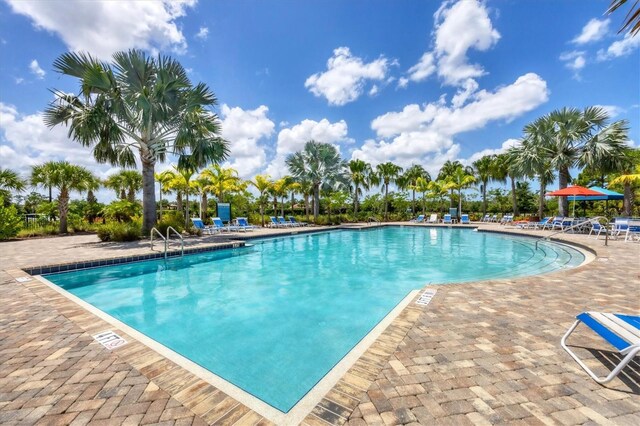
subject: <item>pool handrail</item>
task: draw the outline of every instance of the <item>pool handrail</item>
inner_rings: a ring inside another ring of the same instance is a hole
[[[166,260],[167,256],[168,246],[170,236],[172,230],[175,235],[177,235],[180,240],[181,244],[181,257],[185,256],[184,255],[184,240],[182,236],[176,229],[171,226],[170,225],[167,229],[167,236],[165,242],[165,250],[164,254]]]
[[[609,222],[607,218],[603,216],[598,216],[596,217],[587,219],[579,222],[570,226],[564,228],[545,236],[541,236],[540,238],[536,240],[535,245],[535,249],[538,250],[538,242],[543,239],[548,240],[553,236],[584,225],[587,223],[591,223],[596,220],[598,221],[602,220],[606,221],[605,226],[608,226],[608,222]],[[608,244],[608,233],[605,233],[605,246],[609,245]]]
[[[153,241],[154,233],[155,232],[165,243],[165,252],[166,250],[166,239],[160,232],[156,227],[153,227],[150,232],[150,248],[153,252],[154,239]]]

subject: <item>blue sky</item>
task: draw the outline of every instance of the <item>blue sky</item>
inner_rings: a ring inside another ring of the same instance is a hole
[[[504,149],[517,141],[525,124],[559,107],[605,106],[615,119],[629,120],[631,143],[640,144],[640,39],[616,33],[626,12],[604,16],[609,1],[521,0],[440,2],[410,1],[199,1],[34,1],[0,0],[0,164],[27,173],[31,165],[54,159],[64,159],[87,166],[103,177],[116,171],[107,165],[96,165],[87,149],[67,139],[65,128],[46,129],[39,114],[52,98],[49,88],[77,91],[76,81],[53,73],[51,64],[63,51],[83,50],[108,60],[113,51],[136,48],[173,55],[187,68],[193,81],[207,82],[219,99],[217,110],[223,124],[223,135],[232,143],[230,163],[246,178],[265,171],[275,177],[285,174],[284,159],[311,138],[337,145],[345,159],[360,158],[375,164],[391,160],[405,167],[418,162],[435,175],[443,161],[457,159],[467,162]]]

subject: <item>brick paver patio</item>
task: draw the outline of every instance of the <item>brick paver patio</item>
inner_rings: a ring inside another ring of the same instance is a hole
[[[640,424],[640,367],[637,360],[606,388],[592,381],[561,348],[558,341],[580,311],[601,310],[638,314],[640,310],[640,245],[613,240],[607,248],[602,241],[580,235],[560,235],[562,239],[586,246],[597,253],[595,261],[576,269],[541,276],[441,286],[428,307],[409,306],[312,411],[303,422],[310,424],[386,425],[391,424]],[[149,251],[147,244],[99,244],[93,235],[0,243],[0,348],[0,424],[265,424],[269,422],[242,404],[128,336],[129,344],[112,352],[105,349],[90,336],[111,326],[35,279],[20,284],[14,280],[17,268],[145,253]],[[571,342],[596,370],[603,373],[618,359],[601,340],[579,330]],[[215,243],[218,236],[189,240],[192,247]],[[496,230],[506,230],[499,226],[482,226]]]

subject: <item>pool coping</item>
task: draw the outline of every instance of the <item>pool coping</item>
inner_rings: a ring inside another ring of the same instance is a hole
[[[344,375],[308,413],[301,421],[305,424],[316,424],[320,421],[336,424],[343,424],[360,402],[362,396],[367,390],[392,354],[425,309],[410,301],[415,298],[415,293],[397,315],[387,326],[382,329],[381,335],[365,348],[365,352],[352,364]],[[130,342],[139,344],[134,350],[131,345],[113,352],[119,356],[123,356],[128,363],[137,368],[154,383],[159,378],[170,380],[169,385],[159,384],[178,400],[206,421],[215,423],[234,412],[247,413],[237,407],[243,403],[230,395],[238,404],[234,405],[220,417],[218,412],[212,410],[201,413],[196,405],[190,406],[193,402],[207,398],[206,393],[216,394],[217,388],[206,388],[196,396],[189,390],[201,384],[195,384],[190,380],[180,383],[173,378],[166,378],[153,367],[164,362],[174,362],[138,339],[130,337]],[[96,328],[95,319],[105,320],[89,310],[94,319],[87,319],[87,314],[67,316],[87,332],[103,331],[104,325]],[[102,261],[89,261],[7,271],[13,276],[24,275],[27,270],[32,271],[66,265],[84,265],[88,267],[105,266],[94,263]],[[385,223],[358,227],[338,227],[319,229],[310,228],[303,233],[322,232],[334,229],[370,229],[375,227],[402,226],[402,223]],[[143,346],[163,358],[150,364],[146,361],[138,362],[135,356],[143,352],[139,346]],[[210,251],[238,247],[236,241],[213,246],[194,249],[185,249],[185,253]],[[124,259],[135,259],[130,261],[147,260],[164,256],[162,253],[148,255],[130,256],[113,258],[115,264],[126,263]],[[40,297],[41,289],[34,288],[39,284],[51,291],[58,292],[43,281],[36,281],[24,284]],[[539,237],[506,230],[478,230],[482,232],[490,232],[534,238]],[[559,238],[552,240],[575,247],[581,247],[597,256],[596,251],[577,243]],[[448,225],[416,225],[422,227],[452,227]],[[289,236],[298,232],[286,232],[272,237]],[[237,238],[242,241],[266,237],[248,236],[248,238]],[[66,296],[65,302],[77,306],[78,304]],[[582,268],[588,262],[584,262],[574,269]],[[422,286],[420,291],[434,286]],[[477,226],[464,226],[466,228],[477,228]],[[252,407],[243,407],[250,411]],[[295,424],[278,422],[277,424]],[[463,226],[452,226],[461,229]],[[172,252],[174,256],[180,252]]]

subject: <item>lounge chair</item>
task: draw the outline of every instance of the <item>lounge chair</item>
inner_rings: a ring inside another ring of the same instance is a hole
[[[489,222],[495,222],[499,221],[497,219],[497,214],[495,214],[491,216]]]
[[[409,222],[414,222],[419,223],[424,222],[425,219],[425,215],[422,214],[417,217],[417,218],[409,220],[411,221]]]
[[[241,230],[240,229],[240,228],[236,226],[232,225],[227,225],[225,226],[223,222],[219,217],[216,217],[212,219],[214,229],[215,229],[221,232],[226,231],[228,232]]]
[[[617,376],[620,371],[640,352],[640,316],[625,315],[595,312],[584,312],[577,316],[577,320],[569,329],[565,335],[561,338],[561,345],[588,374],[597,382],[601,384],[607,383]],[[624,357],[609,375],[604,378],[600,378],[595,374],[578,358],[576,354],[567,347],[566,341],[569,336],[581,322],[587,326],[599,335],[616,349]]]
[[[482,220],[481,221],[481,222],[486,223],[491,221],[491,215],[489,214],[485,214]]]
[[[499,223],[501,224],[499,225],[505,225],[513,222],[513,215],[503,215],[501,219]]]
[[[443,224],[452,224],[452,218],[450,214],[445,214],[442,221]]]
[[[590,220],[591,228],[588,235],[589,236],[590,236],[595,233],[595,237],[597,240],[602,233],[607,234],[610,232],[609,231],[606,227],[599,223],[600,222],[596,219],[592,219]]]
[[[537,222],[531,222],[529,226],[529,227],[537,230],[538,229],[543,229],[546,224],[549,223],[552,218],[550,217],[544,217],[544,218]]]
[[[288,216],[289,222],[294,226],[306,226],[309,225],[305,222],[299,222],[292,216]]]
[[[627,228],[625,234],[625,242],[637,240],[638,241],[640,241],[640,221],[629,220]]]
[[[191,220],[195,228],[200,230],[204,233],[210,235],[214,235],[212,234],[216,233],[216,229],[212,226],[208,226],[204,224],[203,220],[200,218],[191,218]]]
[[[285,219],[284,217],[280,216],[276,218],[280,226],[285,227],[291,227],[293,226],[291,222],[286,220]]]
[[[237,218],[236,219],[236,225],[239,229],[246,230],[253,230],[258,228],[259,227],[249,224],[247,218],[243,217],[239,217]]]
[[[460,219],[460,223],[463,224],[470,224],[469,215],[467,214],[462,214]]]
[[[427,219],[427,223],[438,223],[438,215],[436,214],[431,214],[428,220]]]
[[[270,223],[267,225],[272,228],[277,228],[281,227],[281,226],[279,222],[276,218],[277,217],[270,217]]]
[[[558,227],[562,228],[561,227],[564,217],[558,217],[555,217],[547,222],[542,228],[543,230],[547,229],[552,230]]]
[[[629,220],[628,218],[616,217],[612,225],[612,236],[617,237],[623,234],[625,234],[628,228]]]

